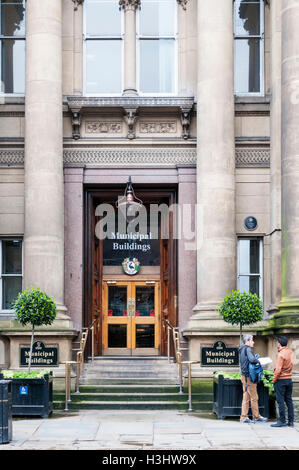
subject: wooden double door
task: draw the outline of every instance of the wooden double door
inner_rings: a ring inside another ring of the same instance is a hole
[[[151,356],[160,355],[161,351],[161,333],[160,290],[160,282],[156,280],[138,281],[114,281],[103,280],[102,327],[102,339],[103,349],[102,353],[105,355],[126,355]]]

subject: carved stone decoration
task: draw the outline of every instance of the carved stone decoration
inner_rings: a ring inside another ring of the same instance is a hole
[[[106,121],[87,121],[85,124],[85,132],[89,134],[118,134],[122,133],[123,123],[121,122],[116,121],[112,122]]]
[[[75,110],[71,109],[72,115],[72,133],[73,139],[77,140],[80,139],[80,129],[81,121],[80,110]]]
[[[121,10],[122,7],[125,11],[128,10],[135,10],[141,6],[141,0],[119,0],[119,4]]]
[[[140,149],[114,148],[97,149],[92,146],[91,148],[77,149],[64,149],[64,164],[68,165],[73,164],[98,164],[133,165],[163,164],[167,165],[182,164],[189,164],[196,165],[197,161],[197,153],[196,148],[162,148]],[[270,148],[246,147],[248,148],[236,148],[236,167],[262,167],[266,168],[270,166]],[[24,166],[24,149],[0,149],[0,165],[5,166]]]
[[[176,123],[176,121],[166,122],[153,122],[143,121],[145,122],[140,122],[139,129],[141,134],[167,134],[176,133],[177,128]]]
[[[125,113],[124,118],[126,123],[128,127],[128,131],[127,138],[131,140],[135,138],[135,127],[136,121],[138,114],[138,110],[135,108],[126,108],[124,109]]]
[[[191,117],[191,111],[192,110],[188,109],[181,108],[181,113],[182,133],[182,137],[186,140],[190,137],[190,133]]]
[[[185,11],[187,6],[188,0],[177,0],[178,4],[180,4]]]
[[[259,166],[270,167],[270,152],[268,148],[236,148],[235,157],[236,167],[242,167]]]
[[[74,4],[74,10],[77,10],[79,5],[82,5],[84,1],[85,0],[72,0]]]

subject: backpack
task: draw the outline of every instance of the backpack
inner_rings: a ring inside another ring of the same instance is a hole
[[[264,374],[263,369],[260,363],[256,364],[250,363],[249,361],[249,377],[252,383],[259,383],[262,379]]]

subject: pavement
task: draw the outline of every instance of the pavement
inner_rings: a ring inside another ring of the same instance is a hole
[[[159,450],[164,451],[177,450],[299,450],[299,423],[295,423],[295,428],[271,428],[270,423],[242,424],[237,420],[227,419],[222,420],[203,418],[194,412],[164,411],[95,411],[88,410],[77,412],[55,412],[49,419],[37,418],[13,418],[13,438],[10,443],[0,445],[0,450],[123,450]]]

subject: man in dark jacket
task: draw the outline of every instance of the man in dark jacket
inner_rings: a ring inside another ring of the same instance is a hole
[[[287,426],[294,427],[294,410],[292,398],[292,393],[293,385],[292,380],[293,358],[293,351],[287,347],[288,339],[284,336],[282,336],[277,339],[277,345],[278,351],[276,359],[276,363],[273,380],[276,398],[279,408],[279,419],[276,424],[271,424],[272,427],[282,427]],[[285,408],[285,402],[288,409],[288,424],[286,423]]]
[[[259,412],[258,403],[257,384],[250,381],[249,374],[249,362],[255,364],[259,362],[254,354],[252,349],[254,345],[253,335],[243,335],[243,345],[239,348],[240,356],[241,378],[243,389],[242,412],[240,419],[240,422],[245,423],[250,423],[252,422],[248,417],[249,403],[251,403],[251,408],[253,417],[253,423],[259,422],[263,422],[267,421],[267,418],[262,417]]]

